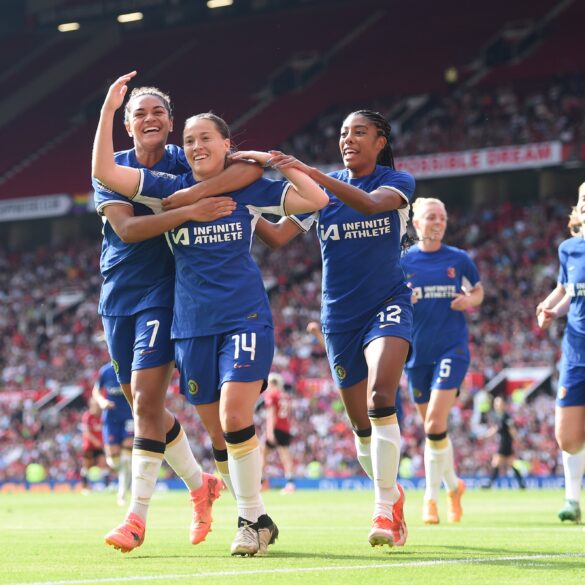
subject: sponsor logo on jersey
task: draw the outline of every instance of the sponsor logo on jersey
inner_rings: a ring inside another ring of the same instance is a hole
[[[344,367],[340,365],[335,365],[334,368],[337,378],[341,381],[345,379],[347,374],[345,369]]]
[[[190,379],[188,382],[188,393],[194,396],[198,393],[199,389],[198,383],[194,380]]]
[[[558,399],[562,400],[563,399],[567,396],[568,391],[566,387],[562,386],[558,388]]]
[[[456,272],[455,267],[448,267],[447,270],[447,276],[450,278],[455,278],[456,274]]]

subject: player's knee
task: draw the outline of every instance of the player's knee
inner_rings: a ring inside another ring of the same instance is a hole
[[[371,389],[371,396],[368,402],[368,410],[376,410],[395,406],[395,389],[393,390],[387,385],[376,383],[375,382]]]
[[[143,421],[160,421],[163,414],[160,410],[156,401],[150,400],[146,394],[141,392],[136,392],[134,396],[134,417]]]
[[[424,428],[426,435],[432,435],[445,434],[446,437],[447,427],[446,422],[439,419],[435,417],[431,417],[426,419],[424,424]]]
[[[579,452],[583,449],[584,444],[582,435],[573,434],[569,433],[558,433],[557,436],[557,441],[560,449],[566,452],[571,454],[575,454]]]

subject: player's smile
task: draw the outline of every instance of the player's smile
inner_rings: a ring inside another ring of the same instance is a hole
[[[360,115],[350,115],[344,122],[340,132],[339,147],[341,152],[345,167],[351,170],[354,176],[361,176],[372,172],[379,153],[384,146],[386,140],[379,135],[377,130],[368,119]]]
[[[158,144],[163,141],[166,143],[169,134],[172,129],[172,120],[169,116],[168,111],[159,97],[147,94],[133,99],[130,114],[126,126],[128,133],[132,136],[137,138],[141,141],[146,141],[146,144]]]
[[[202,180],[217,175],[225,168],[225,158],[230,146],[230,139],[224,139],[213,122],[209,119],[193,117],[186,122],[183,135],[183,145],[186,157],[197,180]]]

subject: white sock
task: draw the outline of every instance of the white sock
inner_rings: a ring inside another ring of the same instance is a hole
[[[392,505],[400,496],[396,483],[400,458],[400,430],[396,420],[396,415],[382,418],[371,418],[372,424],[371,451],[375,498],[373,517],[381,515],[392,519]]]
[[[458,482],[459,480],[456,474],[455,468],[453,447],[449,437],[447,438],[448,443],[444,455],[442,474],[442,478],[448,491],[456,491],[458,488]]]
[[[155,453],[144,454],[144,451],[138,451],[134,450],[132,456],[132,496],[129,511],[137,514],[146,520],[150,500],[154,491],[160,469],[163,459],[163,455]]]
[[[256,435],[244,443],[234,445],[228,444],[228,467],[236,496],[238,512],[238,516],[253,523],[257,521],[260,516],[266,513],[261,494],[262,461],[258,438]]]
[[[131,467],[132,463],[132,452],[128,449],[122,449],[120,457],[120,466],[118,474],[118,498],[121,500],[125,499],[126,493],[130,487],[132,476],[132,471]]]
[[[442,449],[438,450],[431,445],[432,441],[427,438],[425,441],[424,453],[425,479],[426,485],[424,499],[437,502],[440,488],[442,473],[446,453],[446,449]]]
[[[165,454],[165,459],[170,466],[174,471],[182,480],[190,491],[196,491],[202,484],[202,470],[195,458],[191,449],[186,435],[182,427],[179,435],[170,443],[166,445]]]
[[[585,447],[575,454],[571,454],[565,451],[562,451],[562,456],[565,481],[565,498],[579,502],[580,502],[580,497],[582,481],[585,470]]]
[[[216,467],[224,483],[231,494],[235,499],[236,497],[233,485],[230,474],[228,461],[221,461],[215,460]]]
[[[373,479],[372,459],[371,448],[371,436],[365,437],[361,437],[354,433],[354,439],[358,461],[365,472],[370,479]]]

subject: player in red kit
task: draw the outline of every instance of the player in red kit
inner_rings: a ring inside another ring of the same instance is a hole
[[[96,400],[92,398],[89,403],[89,409],[82,415],[82,466],[80,474],[81,476],[82,492],[87,493],[88,489],[88,477],[90,468],[95,465],[101,469],[104,479],[107,475],[107,471],[103,446],[101,410]]]
[[[263,469],[265,469],[269,450],[276,449],[284,470],[286,484],[281,493],[286,494],[294,492],[295,488],[293,473],[293,462],[289,447],[292,438],[290,421],[291,411],[291,399],[284,389],[284,382],[282,376],[272,372],[268,378],[268,387],[264,394],[264,401],[266,412],[266,433],[263,454]]]

